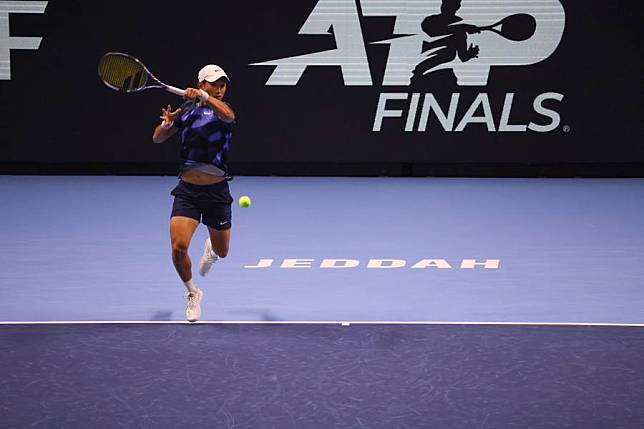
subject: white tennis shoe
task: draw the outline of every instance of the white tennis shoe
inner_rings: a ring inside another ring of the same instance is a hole
[[[207,274],[211,267],[219,258],[216,254],[212,249],[210,238],[208,238],[205,243],[204,252],[200,260],[199,267],[199,274],[204,277]]]
[[[186,295],[187,299],[186,317],[189,322],[194,322],[200,319],[201,315],[201,309],[200,305],[203,295],[203,291],[198,287],[196,292],[190,292]]]

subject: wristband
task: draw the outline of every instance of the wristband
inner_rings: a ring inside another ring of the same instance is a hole
[[[168,122],[165,120],[163,120],[161,124],[161,127],[165,130],[166,130],[170,129],[173,125],[173,120],[172,122]]]
[[[209,98],[209,94],[204,90],[202,88],[199,98],[201,102],[207,102]]]

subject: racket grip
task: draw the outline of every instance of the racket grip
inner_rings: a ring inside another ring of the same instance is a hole
[[[167,91],[176,95],[184,97],[185,91],[181,89],[171,86],[167,85],[165,88]]]

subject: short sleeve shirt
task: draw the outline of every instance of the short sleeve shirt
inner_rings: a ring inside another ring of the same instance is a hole
[[[201,106],[191,100],[183,103],[181,115],[174,121],[174,125],[179,128],[182,146],[181,152],[182,166],[184,170],[206,165],[214,166],[223,175],[228,174],[228,152],[232,138],[233,123],[224,123],[210,106]]]

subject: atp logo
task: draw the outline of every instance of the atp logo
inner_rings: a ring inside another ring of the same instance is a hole
[[[26,49],[37,50],[40,46],[42,39],[41,37],[10,37],[9,14],[13,13],[28,14],[41,14],[45,12],[48,2],[17,1],[0,1],[0,21],[4,21],[0,26],[0,80],[11,80],[10,57],[10,51],[13,49]]]
[[[565,25],[565,12],[559,0],[537,0],[528,2],[520,0],[360,0],[361,15],[356,0],[320,0],[302,26],[298,35],[332,35],[336,43],[336,49],[250,64],[256,66],[276,66],[265,85],[295,86],[307,68],[317,66],[340,66],[345,86],[373,86],[373,79],[368,60],[360,17],[393,17],[395,21],[392,38],[368,43],[390,45],[382,86],[409,86],[437,79],[450,81],[459,86],[487,86],[491,67],[526,66],[545,60],[556,50],[562,38]]]
[[[562,39],[565,26],[565,13],[560,0],[358,0],[319,0],[299,31],[300,35],[327,35],[335,39],[335,49],[256,63],[252,66],[275,66],[265,86],[296,86],[308,67],[339,66],[345,86],[375,86],[366,48],[370,45],[389,45],[381,87],[411,87],[413,92],[380,92],[371,129],[377,133],[388,127],[408,132],[424,132],[441,128],[447,132],[461,132],[471,127],[485,127],[488,132],[550,132],[557,129],[561,121],[558,106],[565,96],[552,90],[536,95],[505,93],[500,104],[497,90],[487,88],[475,95],[477,87],[489,87],[489,78],[492,67],[526,67],[549,58],[557,49]],[[365,42],[363,23],[375,17],[386,17],[395,19],[391,37],[381,40]],[[532,110],[532,114],[521,123],[512,123],[512,109],[515,104],[521,104],[524,112]]]

